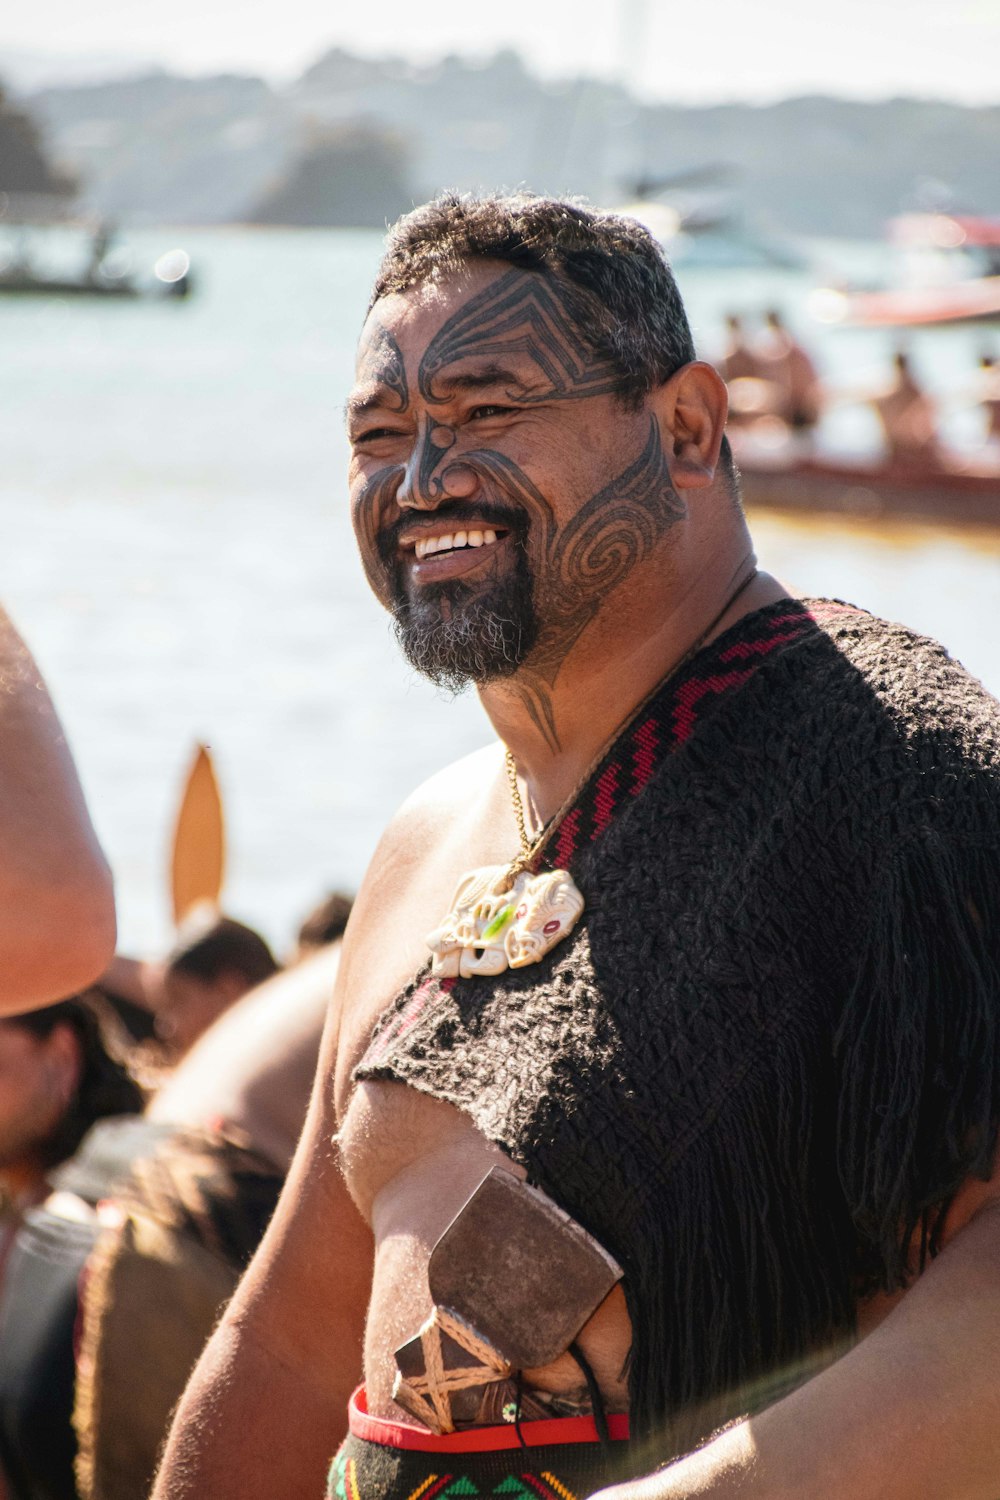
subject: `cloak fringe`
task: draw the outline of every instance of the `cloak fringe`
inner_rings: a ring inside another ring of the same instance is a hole
[[[971,848],[929,830],[888,854],[871,886],[868,922],[856,978],[834,1036],[832,1059],[811,1056],[809,1039],[786,1035],[770,1076],[783,1080],[777,1110],[772,1092],[752,1088],[701,1141],[672,1179],[670,1226],[653,1215],[626,1269],[625,1285],[634,1337],[629,1373],[635,1431],[661,1456],[687,1452],[724,1424],[778,1399],[841,1353],[853,1338],[859,1297],[903,1288],[938,1250],[947,1210],[963,1181],[991,1175],[1000,1127],[1000,962],[996,915],[1000,910],[1000,860],[985,838]],[[835,1100],[836,1140],[820,1139],[821,1121],[828,1106],[824,1075]],[[839,1174],[841,1198],[830,1178],[831,1151]]]
[[[994,839],[958,842],[926,827],[918,837],[891,850],[871,888],[870,925],[856,984],[834,1040],[839,1073],[838,1164],[841,1184],[862,1245],[868,1249],[859,1270],[861,1292],[902,1289],[938,1250],[948,1207],[964,1180],[991,1176],[1000,1120],[1000,949],[1000,865]]]
[[[781,1095],[776,1113],[773,1089],[744,1090],[742,1104],[702,1137],[698,1152],[690,1152],[671,1180],[671,1221],[652,1219],[626,1270],[624,1286],[634,1330],[629,1379],[633,1430],[660,1458],[689,1451],[723,1424],[772,1402],[841,1351],[854,1329],[853,1240],[834,1202],[822,1195],[816,1149],[823,1104],[815,1097],[816,1069],[809,1065],[806,1040],[799,1038],[783,1048]]]

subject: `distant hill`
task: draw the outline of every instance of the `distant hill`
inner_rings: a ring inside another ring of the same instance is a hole
[[[13,102],[0,87],[0,192],[8,201],[19,202],[41,198],[63,199],[75,192],[76,184],[72,176],[56,167],[51,159],[40,130],[30,113]]]
[[[389,131],[363,123],[350,123],[324,130],[314,142],[299,153],[280,178],[249,211],[247,217],[256,223],[323,226],[382,227],[412,206],[407,177],[407,153],[401,140]]]
[[[83,182],[85,206],[117,221],[215,223],[240,219],[292,157],[298,140],[298,124],[290,108],[261,79],[230,75],[193,79],[157,72],[132,78],[40,90],[29,97],[30,106],[44,122],[62,157],[74,163]]]
[[[646,160],[695,164],[706,159],[729,161],[737,171],[741,198],[747,210],[786,230],[835,236],[870,237],[879,234],[888,216],[917,207],[952,206],[980,213],[1000,213],[1000,107],[971,109],[941,102],[899,99],[873,104],[820,97],[802,97],[763,107],[736,105],[697,110],[663,107],[643,112]]]
[[[162,73],[97,85],[41,89],[28,99],[58,150],[82,175],[88,205],[115,217],[192,223],[247,219],[317,224],[382,222],[400,202],[418,201],[445,186],[466,189],[529,186],[538,191],[575,192],[609,204],[629,200],[637,183],[726,166],[726,187],[715,196],[759,227],[822,235],[877,236],[892,213],[933,202],[984,213],[999,211],[1000,107],[968,108],[940,102],[902,99],[870,104],[816,96],[761,107],[741,104],[700,108],[640,104],[615,85],[584,77],[561,83],[536,79],[513,52],[503,51],[484,64],[453,56],[432,65],[413,65],[399,58],[365,59],[335,48],[286,89],[247,77],[181,78]],[[351,131],[360,130],[389,153],[369,163],[371,176],[359,196],[357,170],[342,153]],[[349,192],[341,171],[355,176]]]

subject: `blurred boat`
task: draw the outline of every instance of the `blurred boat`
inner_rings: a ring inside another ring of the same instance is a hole
[[[38,274],[29,268],[18,267],[7,271],[0,271],[0,295],[18,296],[71,297],[126,299],[151,298],[183,298],[189,295],[191,289],[190,278],[187,272],[170,281],[156,280],[147,284],[140,284],[128,276],[115,278],[61,277]]]
[[[656,177],[640,177],[622,185],[626,200],[617,210],[640,221],[661,244],[672,266],[713,269],[802,269],[806,262],[798,250],[788,241],[749,226],[729,186],[737,170],[727,162],[709,162],[696,167]]]
[[[923,327],[1000,321],[1000,275],[972,280],[949,287],[906,288],[879,292],[845,294],[839,315],[831,315],[825,321],[872,327]],[[834,303],[830,305],[835,313],[838,306]]]
[[[146,295],[187,295],[187,287],[174,286],[144,291],[130,281],[106,284],[70,278],[57,278],[36,275],[30,272],[0,273],[0,294],[12,295],[72,297],[76,296],[131,299]]]
[[[899,285],[884,289],[853,290],[824,287],[814,294],[812,305],[815,315],[825,323],[875,327],[927,327],[1000,321],[1000,218],[936,214],[906,214],[892,221],[889,234],[893,243],[902,253],[905,270]]]
[[[133,271],[133,255],[127,247],[114,247],[116,235],[112,226],[102,225],[90,233],[90,249],[77,272],[69,274],[58,265],[45,264],[45,242],[39,258],[39,231],[53,227],[44,221],[33,223],[23,221],[5,228],[17,235],[15,242],[0,246],[0,295],[131,300],[143,298],[185,298],[191,292],[190,259],[186,251],[179,249],[168,250],[158,258],[151,268],[151,275],[139,277]],[[58,224],[58,233],[68,231],[74,242],[73,225],[65,220]]]
[[[689,209],[653,200],[640,200],[625,204],[618,211],[639,220],[660,243],[672,267],[716,269],[772,269],[799,270],[805,265],[804,259],[791,244],[749,229],[734,212]]]
[[[839,463],[824,459],[801,459],[795,462],[770,461],[763,456],[743,454],[739,456],[744,502],[749,506],[813,515],[846,515],[863,519],[926,522],[943,525],[974,525],[1000,529],[1000,469],[950,471],[904,470]]]

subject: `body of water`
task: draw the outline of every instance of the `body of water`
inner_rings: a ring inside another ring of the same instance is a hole
[[[123,947],[155,951],[169,939],[168,845],[179,788],[195,740],[211,743],[223,788],[231,836],[226,906],[285,948],[297,919],[329,885],[355,886],[392,808],[433,769],[488,740],[491,731],[473,695],[446,702],[400,662],[384,616],[364,585],[348,520],[342,407],[381,238],[365,232],[233,231],[145,232],[130,241],[140,262],[179,242],[191,253],[197,289],[188,303],[0,301],[0,594],[29,639],[57,699],[117,881]],[[759,517],[753,524],[761,561],[798,591],[839,596],[935,634],[1000,694],[1000,539]],[[689,270],[680,277],[704,353],[717,349],[723,312],[779,304],[801,334],[815,274]],[[832,383],[854,386],[886,376],[890,347],[886,334],[822,331],[809,334]],[[970,382],[980,340],[966,331],[938,331],[910,342],[920,372],[941,394]],[[830,419],[827,441],[861,454],[876,442],[870,414],[845,408]],[[972,435],[967,412],[952,417],[956,440]],[[825,264],[834,269],[839,250],[825,247]]]

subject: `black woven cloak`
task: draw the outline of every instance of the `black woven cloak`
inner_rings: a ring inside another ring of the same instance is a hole
[[[621,1261],[633,1330],[630,1376],[633,1428],[664,1457],[687,1448],[724,1420],[766,1403],[851,1339],[859,1297],[904,1285],[937,1243],[948,1202],[969,1175],[988,1176],[997,1143],[1000,1086],[1000,706],[937,644],[844,605],[786,600],[747,617],[701,652],[642,711],[602,762],[542,860],[569,865],[588,902],[581,927],[540,964],[495,978],[438,982],[421,973],[385,1016],[357,1076],[400,1080],[460,1108]]]

